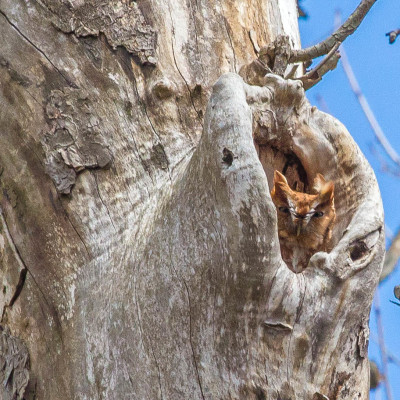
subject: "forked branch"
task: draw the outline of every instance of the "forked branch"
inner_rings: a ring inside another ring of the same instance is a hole
[[[317,57],[322,56],[330,52],[333,47],[338,43],[342,43],[348,36],[354,33],[376,0],[362,0],[358,7],[356,9],[344,23],[329,37],[316,45],[303,49],[293,51],[289,59],[290,63],[310,61]]]
[[[311,70],[304,75],[297,79],[302,80],[304,89],[307,90],[313,86],[320,81],[325,74],[329,71],[335,69],[340,58],[340,53],[337,51],[341,43],[337,43],[328,53],[320,63],[318,64]]]

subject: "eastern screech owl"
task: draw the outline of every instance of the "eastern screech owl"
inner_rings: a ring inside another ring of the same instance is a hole
[[[303,271],[306,267],[311,256],[318,251],[327,251],[329,246],[332,234],[332,230],[336,216],[334,204],[334,186],[333,182],[326,182],[323,176],[319,173],[315,178],[313,184],[313,194],[308,194],[295,191],[290,188],[284,175],[277,171],[274,171],[274,184],[271,194],[272,199],[277,209],[278,223],[278,232],[282,257],[289,267],[296,273]]]

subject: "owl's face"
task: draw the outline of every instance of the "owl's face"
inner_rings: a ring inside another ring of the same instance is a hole
[[[331,225],[335,218],[334,197],[334,187],[333,182],[326,182],[322,175],[318,174],[314,181],[314,188],[315,194],[308,194],[294,191],[289,186],[285,177],[277,171],[274,172],[274,184],[271,194],[272,199],[277,209],[278,221],[278,230],[280,238],[296,241],[312,249],[317,248],[325,239],[327,230]]]

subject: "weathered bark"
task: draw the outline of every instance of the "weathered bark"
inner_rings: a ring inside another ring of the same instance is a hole
[[[242,5],[230,2],[137,1],[0,1],[0,121],[0,183],[1,225],[0,238],[2,324],[8,326],[10,340],[25,344],[31,359],[17,366],[30,376],[25,398],[52,399],[258,399],[361,398],[368,397],[368,314],[383,255],[382,209],[374,175],[344,127],[333,118],[310,107],[299,82],[286,81],[274,75],[267,76],[264,88],[248,85],[235,73],[223,75],[210,92],[215,81],[226,72],[236,72],[255,58],[250,31],[260,47],[270,44],[278,34],[289,34],[293,47],[299,46],[295,0],[250,1]],[[291,184],[295,180],[305,188],[317,171],[335,182],[338,221],[334,230],[336,247],[329,253],[316,253],[304,273],[295,275],[280,259],[275,210],[270,198],[268,185],[274,168],[285,168]]]

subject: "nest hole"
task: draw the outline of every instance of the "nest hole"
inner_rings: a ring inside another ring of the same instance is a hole
[[[270,190],[272,190],[273,182],[274,170],[280,171],[286,178],[291,188],[296,191],[307,193],[311,190],[307,174],[300,160],[292,150],[281,149],[277,146],[269,144],[259,144],[255,143],[255,144],[260,161],[266,174]]]
[[[279,207],[278,214],[278,230],[282,257],[289,269],[296,273],[302,272],[307,266],[312,255],[319,251],[331,251],[331,219],[325,219],[319,225],[313,217],[308,217],[307,222],[303,223],[301,218],[295,218],[295,220],[288,216],[279,214],[284,213],[283,207]],[[260,160],[268,180],[269,189],[272,190],[275,170],[281,172],[286,178],[291,189],[295,191],[310,194],[314,176],[308,176],[306,171],[299,157],[290,149],[283,148],[270,143],[266,144],[258,144],[255,140],[255,145]],[[322,236],[327,238],[316,242],[312,236],[315,234],[315,226],[322,232]],[[354,258],[358,257],[355,249]],[[286,208],[286,213],[289,213],[289,208]],[[320,212],[321,216],[325,213]],[[325,211],[329,213],[332,211]]]

